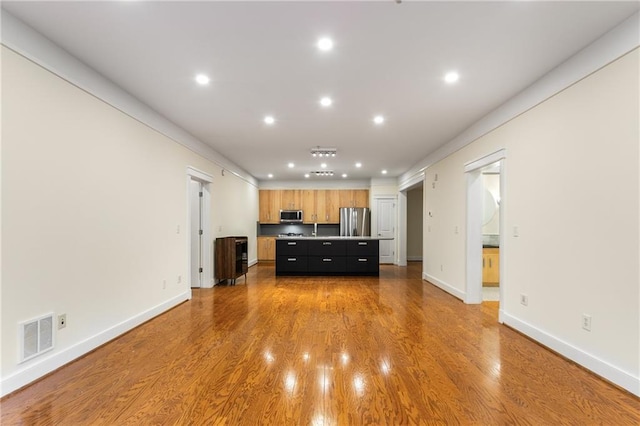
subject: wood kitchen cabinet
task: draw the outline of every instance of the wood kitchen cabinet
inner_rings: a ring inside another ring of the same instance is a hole
[[[340,190],[340,196],[339,194],[340,203],[339,207],[369,207],[369,190]]]
[[[302,209],[302,190],[280,190],[280,209],[285,210],[298,210]]]
[[[482,281],[484,286],[498,286],[500,277],[499,270],[499,248],[483,248],[483,270]]]
[[[258,246],[257,248],[258,254],[258,261],[275,261],[275,237],[261,237],[263,236],[257,238],[257,242]]]
[[[280,219],[279,210],[280,212],[281,196],[280,191],[274,190],[259,190],[259,222],[267,224],[272,223],[279,223]]]
[[[302,197],[303,220],[304,223],[311,223],[318,222],[319,215],[318,214],[318,190],[309,190],[304,190],[303,189],[301,199]]]

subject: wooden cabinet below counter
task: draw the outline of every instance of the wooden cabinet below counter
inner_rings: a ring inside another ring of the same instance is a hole
[[[499,248],[483,248],[483,268],[482,281],[484,286],[493,287],[498,286],[500,278],[499,269]]]
[[[257,237],[257,243],[258,261],[275,261],[275,237]]]

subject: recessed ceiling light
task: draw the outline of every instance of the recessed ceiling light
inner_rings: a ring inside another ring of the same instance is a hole
[[[381,173],[383,174],[387,174],[387,170],[382,170]]]
[[[272,116],[265,116],[264,121],[266,124],[271,125],[275,123],[275,118]]]
[[[197,76],[196,74],[195,80],[198,84],[203,85],[208,85],[210,81],[210,78],[206,75],[202,74],[198,74]]]
[[[355,167],[358,168],[362,167],[362,163],[358,162],[356,164],[355,162]]]
[[[378,125],[384,123],[385,119],[383,116],[379,115],[378,115],[374,117],[373,122]]]
[[[273,174],[269,173],[268,176],[268,178],[273,178]]]
[[[291,162],[289,164],[288,162],[288,167],[290,168],[294,168],[295,166],[295,164]]]
[[[344,178],[346,178],[348,175],[345,173],[343,173],[342,176]]]
[[[457,72],[453,71],[448,73],[444,76],[445,83],[451,84],[457,82],[459,79],[459,75]]]
[[[333,47],[333,41],[329,38],[324,38],[318,39],[317,45],[318,49],[322,50],[323,51],[328,51],[332,49]]]
[[[328,107],[332,105],[332,99],[328,97],[323,97],[322,99],[321,97],[320,104],[324,107]]]
[[[309,178],[310,176],[307,172],[304,176],[305,178]]]
[[[321,169],[322,167],[323,169],[327,167],[327,164],[326,163],[322,163],[321,165]]]

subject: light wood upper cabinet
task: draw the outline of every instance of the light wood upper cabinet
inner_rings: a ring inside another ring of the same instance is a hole
[[[285,210],[298,210],[302,208],[302,203],[301,190],[280,190],[280,209]]]
[[[339,199],[340,199],[340,203],[339,207],[369,207],[369,190],[339,190],[340,194]]]
[[[331,223],[336,224],[340,222],[339,217],[339,210],[340,206],[339,203],[340,201],[339,190],[324,190],[324,223]]]
[[[302,196],[303,222],[306,223],[313,223],[318,221],[318,215],[317,200],[319,191],[315,190],[307,190],[302,190]]]
[[[259,190],[259,219],[260,223],[279,223],[280,217],[279,213],[281,201],[280,200],[280,191],[274,190]]]
[[[262,224],[279,223],[279,210],[303,210],[303,223],[339,224],[339,207],[369,207],[369,190],[306,190],[259,190],[259,219]]]

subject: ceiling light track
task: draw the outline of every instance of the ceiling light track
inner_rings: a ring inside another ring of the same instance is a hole
[[[317,148],[312,148],[311,151],[311,155],[314,157],[336,157],[337,152],[337,148],[322,148],[319,146],[315,147]]]

